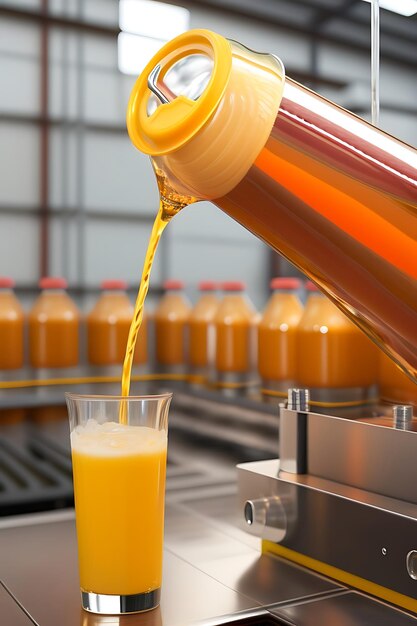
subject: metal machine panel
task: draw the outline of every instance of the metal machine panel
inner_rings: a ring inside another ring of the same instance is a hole
[[[417,507],[413,505],[310,476],[281,473],[277,477],[279,466],[277,460],[239,465],[239,494],[243,511],[246,500],[265,498],[280,498],[284,512],[281,521],[284,536],[279,545],[305,556],[376,584],[382,587],[411,598],[417,599],[417,580],[409,574],[407,558],[409,553],[417,549],[416,525],[417,521]],[[257,531],[263,538],[268,539],[268,521],[266,517],[264,533]]]
[[[417,475],[417,432],[410,430],[402,430],[391,427],[392,419],[377,417],[362,421],[355,421],[324,415],[309,413],[307,419],[307,473],[377,493],[417,504],[417,487],[415,479]],[[285,414],[293,413],[291,421],[298,419],[298,414],[293,411],[283,410]],[[417,420],[413,420],[413,426],[417,428]]]

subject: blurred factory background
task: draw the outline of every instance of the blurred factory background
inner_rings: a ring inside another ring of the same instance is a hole
[[[178,3],[188,11],[166,13],[176,2],[165,5],[149,1],[146,7],[138,0],[123,3],[129,13],[120,36],[118,0],[17,0],[0,2],[0,272],[16,279],[18,296],[26,306],[32,301],[41,275],[64,275],[69,281],[71,292],[86,309],[96,296],[102,278],[121,278],[129,280],[132,297],[137,288],[150,229],[157,209],[158,195],[150,161],[135,150],[128,139],[125,126],[125,110],[135,76],[123,72],[138,70],[163,42],[180,31],[196,27],[209,28],[261,51],[271,52],[282,58],[288,75],[364,117],[370,117],[370,4],[362,0],[187,0]],[[166,230],[153,271],[151,298],[159,295],[164,278],[182,278],[193,289],[200,279],[244,280],[257,307],[265,303],[271,274],[289,274],[285,262],[208,202],[185,209]],[[416,146],[417,142],[417,15],[404,15],[381,9],[381,128]],[[394,10],[417,11],[412,1],[392,1]]]

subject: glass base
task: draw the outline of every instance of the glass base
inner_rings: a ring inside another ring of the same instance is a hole
[[[160,603],[160,588],[152,591],[128,595],[114,595],[98,594],[81,590],[82,604],[83,609],[92,613],[112,615],[118,615],[148,611],[157,607]]]

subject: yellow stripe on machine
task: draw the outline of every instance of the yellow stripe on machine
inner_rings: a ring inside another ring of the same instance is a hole
[[[417,600],[377,584],[333,566],[302,554],[281,545],[263,539],[262,544],[262,552],[277,555],[335,580],[374,596],[412,612],[417,613]]]

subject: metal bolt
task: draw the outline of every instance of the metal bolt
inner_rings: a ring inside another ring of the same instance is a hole
[[[387,550],[384,546],[381,551],[383,556],[386,556],[387,554]]]
[[[407,430],[412,426],[413,412],[413,407],[409,405],[395,405],[393,408],[393,415],[394,427],[400,429]]]
[[[309,411],[309,389],[304,389],[290,388],[288,391],[288,403],[287,408],[291,410],[304,411]]]

